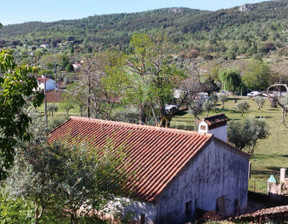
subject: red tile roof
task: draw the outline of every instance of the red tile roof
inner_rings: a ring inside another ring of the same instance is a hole
[[[210,134],[197,134],[196,132],[179,130],[175,129],[155,127],[118,122],[76,117],[71,117],[70,119],[51,132],[49,138],[50,142],[57,140],[65,140],[68,144],[73,138],[80,142],[85,139],[92,139],[93,146],[103,146],[110,138],[117,147],[124,144],[131,163],[125,172],[132,173],[137,172],[137,182],[133,185],[133,189],[136,190],[136,195],[144,200],[152,202],[164,189],[167,185],[187,163],[194,155],[206,145],[213,136]],[[127,188],[132,188],[128,183]]]
[[[206,117],[203,120],[208,124],[209,128],[210,129],[211,129],[226,125],[227,121],[231,120],[224,114],[217,114],[219,115],[214,115]]]
[[[44,83],[44,79],[45,80],[47,81],[51,79],[49,78],[37,78],[37,82],[38,81],[42,83]]]

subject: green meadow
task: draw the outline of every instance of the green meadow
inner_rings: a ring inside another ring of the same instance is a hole
[[[222,109],[222,104],[217,103],[216,111],[211,111],[209,115],[224,113],[232,120],[243,120],[245,117],[250,116],[264,117],[270,127],[270,136],[266,139],[259,139],[255,148],[255,151],[250,160],[252,163],[252,178],[267,181],[271,174],[275,176],[276,180],[279,180],[279,174],[280,168],[288,166],[288,123],[284,125],[281,121],[282,111],[281,107],[275,108],[270,108],[270,103],[268,99],[265,99],[264,107],[259,110],[257,105],[252,98],[250,100],[246,97],[232,97],[225,104],[225,109]],[[195,119],[188,111],[184,111],[172,119],[171,127],[190,130],[194,130]],[[239,101],[243,99],[248,101],[250,107],[243,117],[237,109],[237,104],[235,100]],[[201,120],[206,116],[206,112],[204,112],[199,116]]]
[[[224,113],[231,119],[242,121],[245,117],[250,116],[264,117],[270,127],[270,136],[266,139],[259,139],[256,146],[254,154],[251,155],[252,169],[252,178],[265,181],[273,174],[278,181],[279,177],[279,172],[280,168],[288,166],[288,121],[285,125],[281,122],[282,110],[280,107],[276,108],[270,108],[270,103],[268,99],[265,100],[264,107],[258,110],[258,107],[253,98],[250,99],[246,97],[230,97],[228,101],[225,104],[225,109],[222,109],[222,104],[218,102],[216,109],[210,112],[209,115]],[[58,106],[59,110],[55,112],[53,118],[51,114],[48,117],[50,126],[55,127],[60,124],[71,116],[80,116],[79,107],[71,108],[68,115],[65,110],[66,103],[54,103]],[[188,109],[180,112],[172,119],[171,128],[175,128],[189,130],[194,130],[195,122],[193,115],[189,114]],[[237,104],[235,100],[238,102],[243,99],[248,101],[250,107],[243,117],[237,109]],[[206,116],[206,112],[199,115],[200,120]],[[40,109],[41,113],[44,114],[44,105],[42,105]]]

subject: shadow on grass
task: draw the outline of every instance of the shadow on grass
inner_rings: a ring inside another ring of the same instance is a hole
[[[189,111],[187,110],[180,110],[174,115],[183,116],[189,113]]]
[[[231,111],[229,109],[223,108],[216,108],[216,113],[219,113]]]
[[[271,108],[269,109],[266,110],[273,111],[279,111],[279,108]]]
[[[265,167],[271,171],[276,172],[280,172],[280,167],[273,166],[272,166]]]
[[[274,169],[270,169],[267,167],[268,170],[253,170],[253,166],[252,164],[252,169],[251,174],[254,175],[262,175],[267,176],[267,178],[271,175],[277,176],[280,170],[279,168],[276,169],[272,168]]]
[[[242,98],[228,98],[228,100],[234,101],[232,100],[237,101],[242,100]]]
[[[240,114],[241,114],[241,112],[237,110],[230,110],[231,113]],[[244,112],[244,114],[245,114],[245,113]]]
[[[269,116],[254,116],[257,118],[262,118],[266,119],[267,118],[268,119],[273,117]]]

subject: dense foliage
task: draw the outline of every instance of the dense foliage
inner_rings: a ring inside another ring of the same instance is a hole
[[[30,104],[37,108],[42,102],[44,95],[36,90],[38,86],[37,82],[34,76],[31,75],[35,69],[27,66],[22,66],[20,67],[16,65],[12,56],[12,51],[5,51],[5,50],[0,53],[0,72],[2,73],[0,77],[0,129],[0,180],[5,178],[7,174],[7,170],[13,165],[14,153],[14,148],[18,140],[29,140],[30,136],[27,130],[29,124],[31,120],[24,109],[24,107]]]
[[[287,29],[287,0],[280,1],[270,1],[252,5],[252,9],[248,11],[240,11],[237,7],[213,12],[196,10],[185,8],[170,8],[130,14],[125,13],[99,16],[93,16],[82,19],[61,21],[48,23],[36,22],[4,26],[0,33],[0,47],[9,46],[48,44],[53,47],[60,45],[64,45],[72,51],[77,50],[85,52],[112,47],[129,50],[129,40],[135,32],[166,33],[181,50],[185,50],[188,57],[194,57],[200,54],[207,58],[223,56],[228,59],[235,59],[236,56],[244,54],[251,55],[264,55],[277,50],[282,54],[287,54],[286,45],[287,41],[287,37],[285,33]]]

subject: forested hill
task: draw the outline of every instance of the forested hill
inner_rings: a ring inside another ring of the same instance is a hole
[[[51,44],[53,47],[62,42],[71,41],[95,48],[108,47],[127,47],[130,38],[134,32],[163,33],[167,33],[171,40],[178,45],[180,50],[195,47],[202,52],[211,53],[229,52],[238,54],[247,53],[253,54],[262,51],[265,53],[287,46],[287,35],[288,27],[287,23],[288,15],[288,0],[264,2],[215,11],[206,11],[184,8],[169,8],[137,13],[126,13],[96,16],[75,20],[66,20],[48,23],[36,22],[4,26],[0,31],[0,47],[23,44],[29,45],[34,44]],[[232,43],[237,43],[238,49],[233,49]]]

